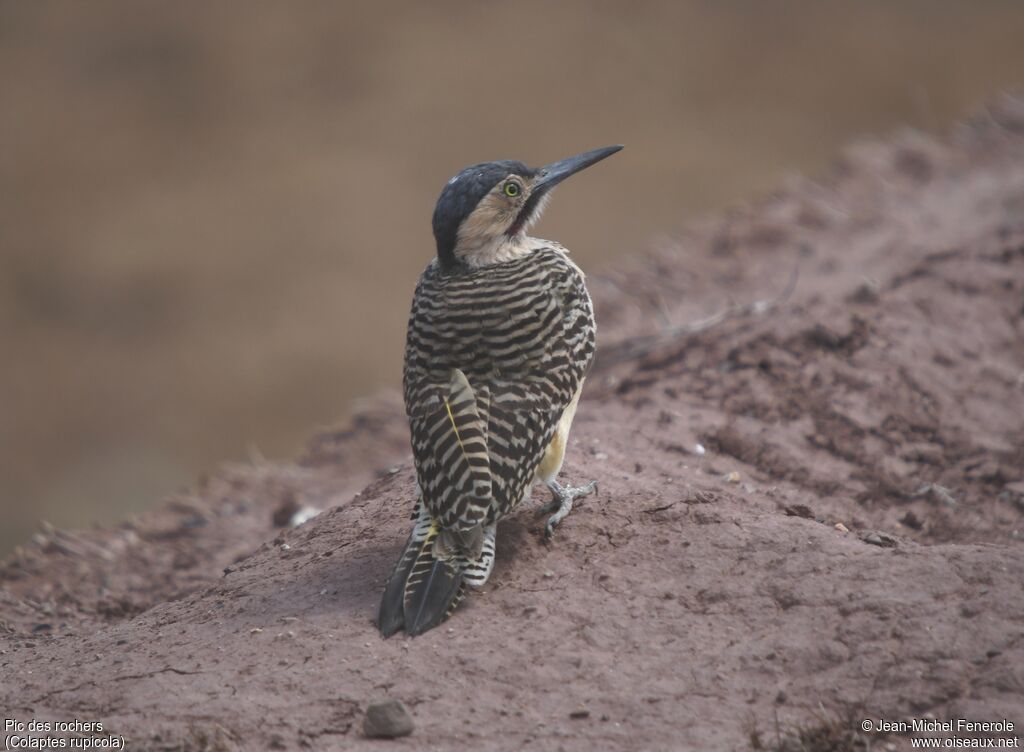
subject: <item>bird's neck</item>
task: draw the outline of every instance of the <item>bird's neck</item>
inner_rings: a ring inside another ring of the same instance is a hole
[[[539,248],[543,244],[540,240],[522,233],[511,235],[504,234],[479,239],[471,245],[459,247],[456,252],[457,258],[468,267],[477,268],[511,261],[530,254]]]

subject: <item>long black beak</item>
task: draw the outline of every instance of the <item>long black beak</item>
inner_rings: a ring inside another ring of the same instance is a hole
[[[538,176],[533,185],[531,199],[538,199],[568,177],[608,157],[622,149],[623,145],[614,145],[593,150],[543,166],[538,172]]]
[[[538,171],[529,197],[514,222],[507,231],[508,235],[512,236],[518,233],[530,222],[543,198],[551,189],[570,176],[600,161],[622,149],[623,145],[614,145],[590,151],[543,166]]]

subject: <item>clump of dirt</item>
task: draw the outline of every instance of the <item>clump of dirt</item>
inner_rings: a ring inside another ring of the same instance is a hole
[[[589,276],[601,326],[602,350],[579,413],[565,473],[572,482],[600,479],[600,495],[582,501],[548,545],[532,509],[522,508],[499,528],[497,563],[491,581],[444,626],[417,639],[380,640],[373,623],[380,591],[407,533],[415,486],[398,399],[383,398],[343,430],[318,437],[300,462],[230,467],[152,513],[117,530],[44,531],[0,567],[0,701],[16,719],[97,720],[139,749],[358,748],[364,713],[373,700],[401,699],[416,725],[404,748],[586,749],[743,748],[752,745],[751,729],[804,729],[779,737],[778,749],[852,749],[881,737],[817,719],[857,706],[870,718],[1018,718],[1024,695],[1024,556],[1020,545],[1024,494],[1024,106],[1008,98],[940,144],[915,133],[853,147],[825,181],[796,180],[773,196],[692,229],[673,247]],[[325,510],[296,528],[285,523],[306,506]]]

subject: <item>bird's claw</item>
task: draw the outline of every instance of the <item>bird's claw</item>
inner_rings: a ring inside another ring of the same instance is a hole
[[[595,480],[581,487],[563,487],[553,480],[548,485],[553,495],[553,499],[539,509],[539,514],[551,514],[545,526],[545,536],[548,540],[553,537],[555,527],[571,512],[575,499],[591,494],[598,490],[598,484]]]

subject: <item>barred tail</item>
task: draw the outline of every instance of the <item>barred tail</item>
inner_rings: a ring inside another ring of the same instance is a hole
[[[448,618],[464,597],[466,589],[462,574],[454,561],[438,559],[434,553],[439,526],[426,515],[421,515],[409,538],[405,549],[386,586],[379,611],[378,626],[383,637],[388,638],[403,627],[409,636],[416,636],[438,625]]]

